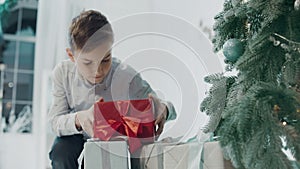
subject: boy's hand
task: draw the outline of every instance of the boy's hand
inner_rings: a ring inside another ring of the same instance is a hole
[[[79,131],[81,129],[83,130],[91,137],[93,137],[94,133],[93,132],[94,112],[94,105],[87,110],[80,111],[76,113],[75,118],[75,123],[76,127]],[[100,98],[97,102],[103,99],[104,98]]]
[[[166,105],[162,103],[161,103],[160,99],[151,94],[148,95],[151,100],[153,100],[155,110],[154,111],[156,119],[155,124],[156,125],[158,125],[158,128],[156,132],[155,133],[156,136],[159,136],[162,132],[164,127],[165,121],[166,123],[167,115],[168,111]]]

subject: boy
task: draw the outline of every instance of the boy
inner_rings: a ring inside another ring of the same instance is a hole
[[[85,140],[93,135],[92,125],[93,121],[93,104],[100,99],[104,98],[104,101],[117,100],[140,99],[150,97],[153,101],[155,109],[155,124],[158,128],[155,134],[160,135],[163,130],[164,124],[167,120],[171,120],[176,118],[176,113],[171,103],[162,101],[158,99],[148,83],[142,79],[140,75],[131,67],[122,63],[111,56],[111,50],[114,38],[112,29],[110,24],[105,17],[99,12],[92,10],[82,12],[82,13],[73,19],[69,29],[70,47],[66,49],[69,59],[58,64],[53,71],[53,102],[48,117],[53,130],[58,137],[56,139],[49,154],[52,163],[53,169],[74,169],[78,168],[77,159],[82,151]]]

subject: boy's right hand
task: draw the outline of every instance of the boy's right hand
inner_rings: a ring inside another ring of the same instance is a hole
[[[80,132],[80,130],[84,130],[89,136],[93,136],[93,119],[94,121],[93,113],[94,107],[93,105],[90,109],[77,112],[75,116],[75,123],[76,127]]]
[[[76,127],[79,131],[82,130],[86,132],[90,137],[93,137],[93,131],[94,113],[94,105],[87,110],[80,111],[76,113],[75,118],[75,123]],[[97,102],[103,99],[104,98],[100,98]]]

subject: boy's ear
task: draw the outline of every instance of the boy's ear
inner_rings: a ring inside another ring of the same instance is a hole
[[[75,59],[73,53],[70,48],[66,48],[66,51],[68,56],[72,62],[75,62]]]

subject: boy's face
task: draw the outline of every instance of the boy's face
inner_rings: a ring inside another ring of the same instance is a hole
[[[104,43],[92,50],[92,51],[84,53],[80,50],[76,50],[75,52],[75,56],[71,56],[67,48],[67,52],[70,58],[73,62],[76,62],[79,73],[87,80],[92,84],[101,83],[103,80],[107,75],[111,67],[112,61],[111,51],[112,43]],[[72,52],[71,55],[73,54]]]

